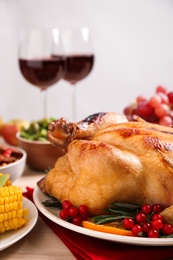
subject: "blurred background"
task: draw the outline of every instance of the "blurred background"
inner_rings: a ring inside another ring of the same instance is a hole
[[[77,84],[77,122],[90,114],[103,111],[114,111],[122,114],[124,107],[133,101],[138,95],[151,96],[154,92],[157,85],[165,85],[170,91],[173,90],[173,0],[167,0],[66,0],[0,0],[0,105],[0,116],[5,121],[15,118],[30,120],[39,119],[42,114],[41,107],[40,90],[27,82],[20,73],[18,65],[18,40],[20,28],[29,27],[35,27],[39,28],[50,27],[57,27],[61,28],[65,27],[88,26],[91,30],[95,56],[95,63],[92,72],[83,80]],[[48,111],[48,116],[52,116],[58,118],[64,116],[70,120],[72,117],[72,87],[62,79],[57,84],[48,89],[47,99]]]

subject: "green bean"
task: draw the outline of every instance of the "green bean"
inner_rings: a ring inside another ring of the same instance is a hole
[[[32,121],[29,126],[30,127],[21,129],[20,133],[20,137],[30,140],[36,140],[43,141],[47,140],[47,136],[48,126],[50,122],[56,120],[56,119],[52,117],[48,119],[46,118],[36,121]]]

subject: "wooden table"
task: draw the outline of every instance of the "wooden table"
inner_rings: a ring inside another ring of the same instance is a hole
[[[27,235],[17,242],[11,246],[1,251],[0,252],[0,259],[10,259],[17,260],[21,259],[44,260],[57,260],[55,259],[71,260],[75,259],[74,257],[68,249],[63,243],[53,232],[42,220],[43,219],[39,218],[34,228]],[[26,167],[26,168],[21,178],[14,182],[13,184],[21,187],[24,192],[26,186],[34,188],[36,185],[37,181],[41,179],[44,175],[44,173],[37,172],[31,170]]]

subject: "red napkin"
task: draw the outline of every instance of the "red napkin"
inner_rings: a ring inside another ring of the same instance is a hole
[[[74,232],[58,225],[53,222],[40,213],[40,216],[44,221],[63,242],[72,253],[77,260],[125,260],[129,259],[152,260],[167,260],[171,258],[173,259],[173,247],[169,246],[163,247],[137,246],[118,243],[103,240],[91,237]],[[27,187],[27,192],[24,193],[24,196],[33,201],[32,193],[33,195],[33,189]]]

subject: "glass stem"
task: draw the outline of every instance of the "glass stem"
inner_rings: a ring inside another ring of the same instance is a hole
[[[73,98],[72,103],[73,101],[72,108],[72,118],[73,122],[76,122],[76,100],[77,102],[76,97],[77,93],[77,89],[76,85],[73,84],[72,86],[73,88]]]
[[[46,118],[47,116],[47,97],[46,93],[47,95],[46,91],[47,93],[46,89],[41,89],[41,96],[42,106],[42,110],[43,118]]]

